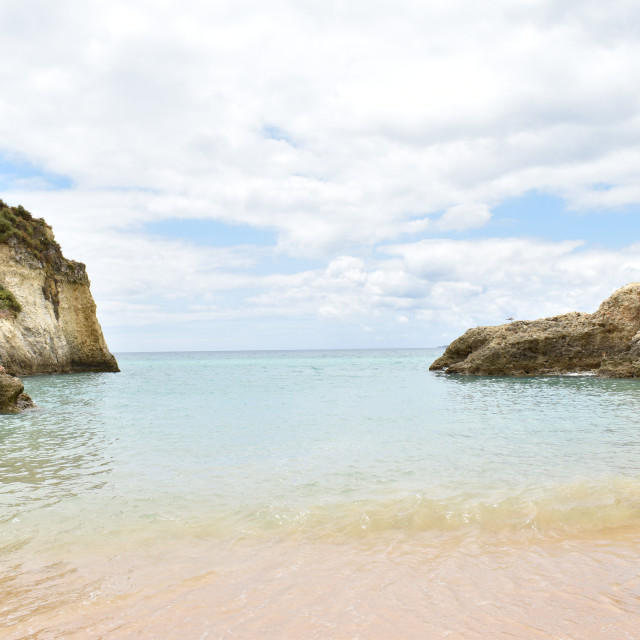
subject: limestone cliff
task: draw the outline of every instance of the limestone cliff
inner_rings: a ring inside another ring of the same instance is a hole
[[[118,371],[117,362],[108,349],[96,316],[96,307],[89,288],[90,283],[84,265],[64,258],[49,226],[41,219],[35,219],[23,207],[9,207],[0,200],[0,362],[11,375],[23,375],[83,371]]]
[[[503,325],[473,328],[450,344],[443,355],[432,364],[430,369],[452,373],[486,375],[543,375],[569,373],[591,373],[607,377],[640,377],[640,283],[632,283],[614,292],[593,314],[575,312],[535,321],[518,321]]]

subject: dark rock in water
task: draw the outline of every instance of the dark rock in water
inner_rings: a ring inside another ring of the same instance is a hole
[[[36,407],[29,395],[24,393],[24,386],[21,380],[0,370],[0,413],[18,413],[26,409]]]
[[[517,321],[498,326],[471,328],[448,346],[444,354],[431,365],[430,370],[440,370],[450,373],[485,375],[546,375],[570,373],[593,373],[599,376],[627,378],[640,377],[640,283],[631,283],[614,292],[593,314],[574,312],[554,317],[530,321]]]

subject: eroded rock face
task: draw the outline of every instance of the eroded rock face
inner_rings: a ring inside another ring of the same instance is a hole
[[[24,387],[22,381],[18,378],[9,375],[4,372],[0,371],[0,413],[18,413],[26,409],[36,407],[29,395],[24,393]]]
[[[0,362],[8,373],[19,376],[43,373],[58,373],[82,371],[119,371],[117,362],[108,349],[96,316],[96,307],[89,288],[89,282],[84,265],[64,258],[50,228],[44,221],[34,219],[26,211],[8,207],[2,203],[2,214],[9,218],[3,223],[8,230],[0,245],[0,289],[11,294],[12,303],[5,301],[5,308],[0,308]],[[29,236],[19,229],[13,230],[12,221],[26,228],[30,232]],[[43,236],[32,239],[37,232]]]
[[[430,369],[452,373],[486,375],[544,375],[570,373],[592,373],[607,377],[640,377],[640,283],[631,283],[613,293],[593,314],[575,312],[535,321],[518,321],[503,325],[470,329],[448,346],[444,354],[431,365]]]

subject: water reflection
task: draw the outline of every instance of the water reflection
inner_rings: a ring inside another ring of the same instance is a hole
[[[572,374],[567,375],[531,376],[485,376],[450,374],[439,372],[433,372],[430,374],[439,380],[461,385],[502,387],[506,389],[535,387],[544,388],[585,389],[619,393],[635,393],[640,392],[640,380],[636,379],[608,378],[602,378],[586,374],[582,375]]]
[[[583,402],[588,402],[596,410],[604,407],[608,411],[619,409],[625,418],[634,418],[640,408],[640,380],[632,379],[607,379],[590,376],[562,376],[516,377],[451,375],[438,373],[433,375],[439,385],[452,388],[455,393],[467,398],[490,398],[497,402],[503,401],[511,406],[528,404],[529,408],[542,409],[546,405],[554,405],[554,409],[562,408],[584,408]]]
[[[44,376],[27,379],[26,388],[40,404],[40,409],[15,416],[6,416],[0,419],[0,522],[7,522],[28,511],[57,503],[62,499],[102,487],[112,463],[105,450],[109,442],[102,429],[99,408],[105,384],[104,374],[76,374],[69,376]]]
[[[492,477],[509,485],[525,481],[550,482],[576,477],[607,476],[611,474],[636,477],[640,474],[640,380],[603,379],[586,376],[507,377],[434,374],[431,379],[434,395],[447,407],[442,416],[443,430],[463,450],[471,433],[473,452],[465,461],[473,475]]]
[[[41,408],[15,416],[0,416],[0,606],[4,625],[10,630],[29,623],[35,616],[48,614],[67,604],[78,605],[92,587],[92,582],[77,582],[77,570],[69,557],[50,562],[43,552],[60,543],[61,530],[78,528],[78,520],[68,520],[63,511],[58,514],[58,521],[53,517],[62,501],[89,494],[104,487],[113,463],[107,450],[111,439],[106,435],[101,408],[112,374],[75,374],[62,376],[42,376],[25,379],[25,387]]]

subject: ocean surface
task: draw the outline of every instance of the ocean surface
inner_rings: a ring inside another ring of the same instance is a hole
[[[441,350],[332,351],[117,354],[122,373],[38,376],[25,379],[25,386],[40,408],[17,416],[0,416],[0,638],[158,638],[287,638],[640,639],[640,380],[600,380],[583,376],[517,378],[448,376],[427,371]]]

